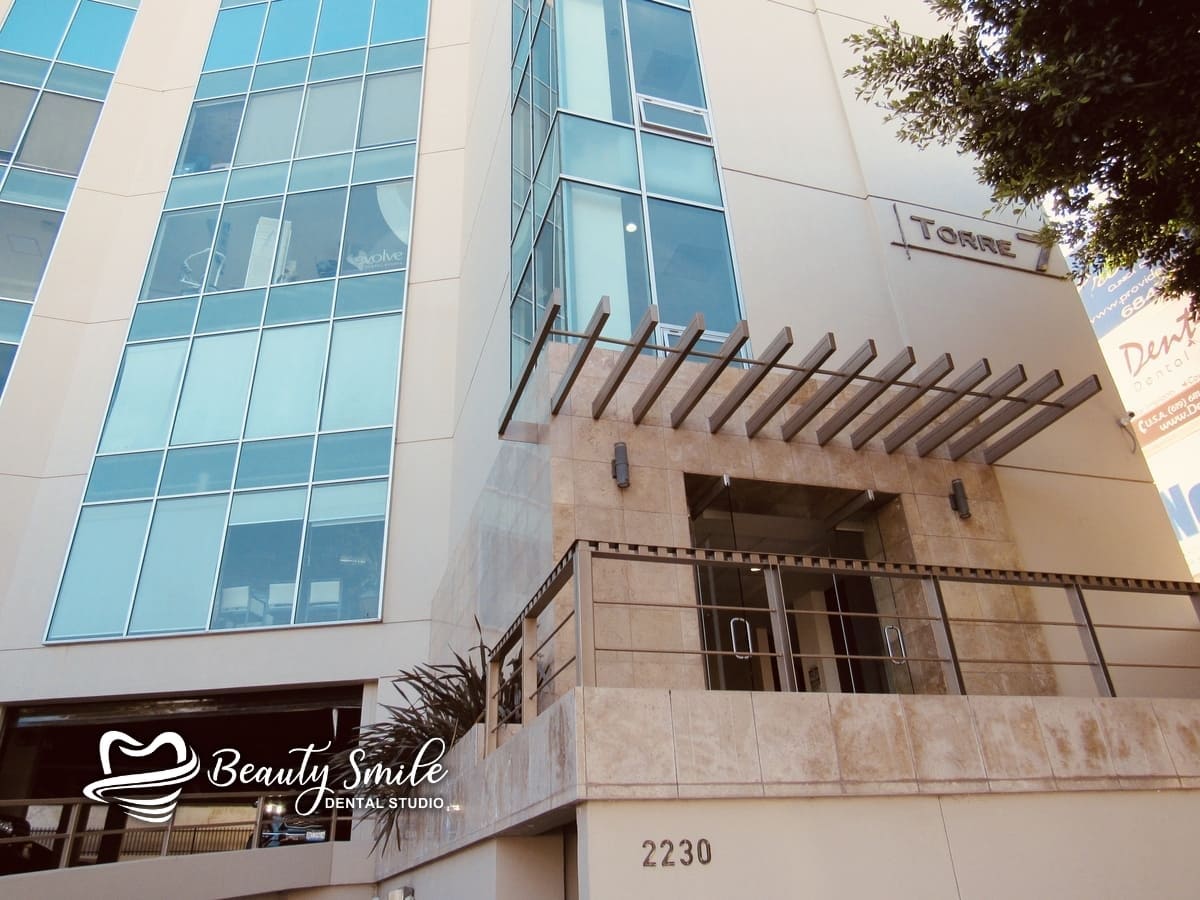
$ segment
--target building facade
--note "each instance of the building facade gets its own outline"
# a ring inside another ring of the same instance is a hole
[[[1061,255],[1029,240],[1038,223],[995,210],[963,158],[899,144],[877,110],[855,98],[848,36],[890,15],[914,30],[937,27],[918,0],[515,0],[0,0],[0,683],[0,888],[6,896],[369,897],[720,897],[753,883],[761,896],[898,894],[907,897],[1186,895],[1197,871],[1184,841],[1200,817],[1199,597]],[[329,753],[353,746],[355,727],[387,720],[394,672],[470,649],[487,644],[485,707],[383,849],[373,847],[368,813],[302,799]]]

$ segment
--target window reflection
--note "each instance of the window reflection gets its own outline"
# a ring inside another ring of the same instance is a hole
[[[655,279],[663,323],[686,324],[696,312],[704,313],[709,331],[732,332],[738,318],[738,306],[731,251],[724,214],[718,211],[650,199],[649,209]]]
[[[177,174],[195,173],[228,167],[233,157],[234,146],[245,103],[244,96],[199,103],[194,105],[184,137],[183,148],[176,170]]]
[[[0,163],[9,162],[12,157],[37,93],[33,89],[4,84],[0,84]]]
[[[91,100],[46,93],[42,97],[36,109],[16,160],[19,164],[39,169],[70,174],[78,174],[100,112],[101,104]]]
[[[627,0],[636,87],[638,93],[673,101],[695,107],[705,107],[705,102],[697,49],[690,14],[686,11],[646,0]]]
[[[303,91],[299,88],[252,95],[249,100],[234,162],[240,166],[279,161],[291,157]]]
[[[337,274],[347,190],[337,189],[291,195],[286,202],[275,267],[274,282],[287,282],[331,277]]]
[[[0,296],[13,299],[30,301],[34,299],[51,250],[55,242],[62,219],[62,213],[27,207],[9,203],[0,203]]]
[[[306,538],[296,622],[340,621],[371,618],[378,615],[385,515],[387,504],[386,482],[379,481],[313,488]]]
[[[412,181],[402,181],[380,184],[357,186],[351,190],[345,237],[342,274],[370,273],[407,267],[409,230],[412,202]]]
[[[307,491],[303,489],[238,494],[234,498],[221,566],[211,627],[217,629],[287,624],[291,622]]]
[[[212,206],[180,211],[164,213],[152,252],[145,283],[142,292],[142,300],[184,295],[198,291],[204,283],[217,222],[218,206]]]

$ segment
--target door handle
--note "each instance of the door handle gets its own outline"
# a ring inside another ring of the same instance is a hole
[[[753,651],[753,643],[751,629],[748,619],[741,617],[734,617],[730,619],[730,626],[731,642],[735,658],[744,660],[750,659]],[[739,622],[744,629],[745,637],[745,652],[739,652],[738,643],[737,626]]]
[[[907,653],[901,629],[896,625],[888,624],[884,629],[884,635],[889,657],[894,665],[905,665]],[[892,642],[892,634],[893,630],[895,633],[896,642],[899,648],[899,658],[898,658]]]

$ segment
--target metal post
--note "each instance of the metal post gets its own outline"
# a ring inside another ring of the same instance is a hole
[[[771,615],[772,631],[775,644],[781,687],[784,692],[798,692],[798,682],[795,669],[790,636],[790,631],[785,604],[780,567],[776,566],[765,566],[763,572]]]
[[[965,693],[963,678],[950,628],[948,616],[937,577],[921,578],[928,615],[938,619],[932,630],[937,654],[942,660],[943,675],[946,686],[946,693],[952,695],[961,695]]]
[[[498,745],[499,694],[502,678],[502,659],[494,655],[488,660],[485,690],[485,728],[484,751],[485,756],[495,750]]]
[[[66,829],[67,835],[63,843],[63,849],[59,861],[59,869],[71,866],[73,862],[72,858],[78,844],[77,830],[78,832],[81,809],[88,808],[82,804],[74,804],[70,807]]]
[[[522,622],[521,665],[521,721],[523,727],[529,726],[538,715],[537,657],[534,652],[537,646],[537,616],[526,616]]]
[[[1077,583],[1071,583],[1065,590],[1074,621],[1082,632],[1082,641],[1100,697],[1114,697],[1116,694],[1090,614],[1087,608],[1083,592]]]
[[[596,685],[595,644],[594,631],[592,550],[590,544],[579,540],[576,545],[574,572],[575,600],[577,686],[582,687],[592,687]]]

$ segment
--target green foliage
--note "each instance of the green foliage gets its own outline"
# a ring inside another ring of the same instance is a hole
[[[486,697],[486,646],[481,642],[465,657],[455,652],[453,663],[420,666],[400,671],[393,683],[406,705],[384,705],[388,718],[359,729],[357,747],[363,754],[358,766],[361,770],[380,764],[394,771],[411,771],[413,762],[427,741],[439,738],[450,748],[483,717]],[[357,795],[383,800],[382,808],[373,809],[375,849],[386,844],[399,846],[404,809],[390,809],[386,799],[408,797],[413,789],[407,781],[394,785],[374,785],[356,790]],[[332,782],[338,784],[353,783],[353,773],[349,760],[351,748],[336,755],[331,762]]]
[[[895,20],[848,38],[862,60],[846,74],[859,78],[859,97],[879,102],[899,125],[899,136],[915,145],[949,144],[978,158],[978,172],[1000,206],[1036,207],[1048,201],[1057,220],[1042,236],[1078,248],[1073,262],[1079,275],[1143,262],[1160,270],[1160,291],[1169,296],[1191,298],[1193,315],[1200,315],[1200,108],[1195,97],[1195,72],[1200,69],[1200,2],[1182,0],[926,0],[949,30],[933,39],[906,34]]]

